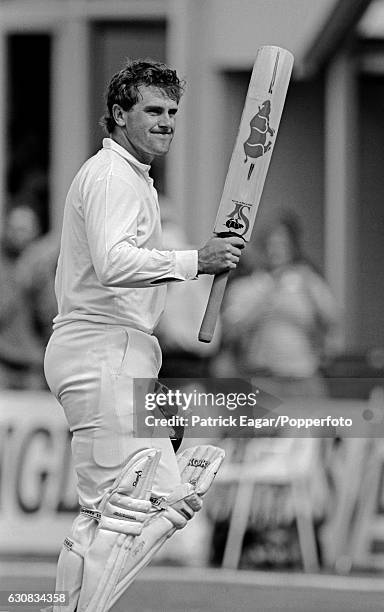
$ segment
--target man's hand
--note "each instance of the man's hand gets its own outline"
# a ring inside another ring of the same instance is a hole
[[[207,242],[205,246],[198,250],[198,274],[216,274],[236,268],[241,254],[241,251],[244,247],[244,241],[241,237],[235,236],[227,237],[213,237]]]

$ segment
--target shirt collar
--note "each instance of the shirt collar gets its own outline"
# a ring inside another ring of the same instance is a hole
[[[103,138],[103,148],[112,150],[114,151],[123,157],[130,163],[135,166],[145,174],[148,175],[151,166],[140,162],[130,153],[123,147],[111,138]]]

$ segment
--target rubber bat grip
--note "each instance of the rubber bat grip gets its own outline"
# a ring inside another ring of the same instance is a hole
[[[221,306],[229,274],[229,272],[228,271],[215,275],[212,285],[211,290],[206,309],[200,329],[198,337],[199,341],[207,343],[211,342],[215,329]]]

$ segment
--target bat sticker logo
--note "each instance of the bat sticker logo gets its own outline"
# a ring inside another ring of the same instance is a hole
[[[270,125],[271,101],[267,98],[260,107],[257,114],[250,120],[250,127],[251,131],[247,140],[244,144],[244,149],[246,157],[244,163],[248,162],[248,157],[257,158],[262,156],[271,149],[273,136],[276,131]],[[270,84],[268,94],[272,95],[276,79],[280,55],[278,51],[276,57]],[[248,173],[247,180],[250,180],[255,164],[251,163]]]
[[[269,120],[271,108],[271,102],[267,98],[260,107],[257,114],[250,120],[250,134],[244,145],[245,158],[244,163],[248,162],[248,157],[255,159],[262,156],[270,150],[273,141],[272,138],[275,132],[275,131],[270,125]],[[251,163],[248,174],[248,180],[250,179],[254,168],[254,163]]]
[[[242,235],[246,234],[249,228],[250,223],[246,211],[250,209],[250,206],[240,202],[234,202],[235,207],[232,212],[228,215],[228,219],[225,224],[229,229],[235,230],[237,234]],[[239,230],[244,230],[240,233]]]

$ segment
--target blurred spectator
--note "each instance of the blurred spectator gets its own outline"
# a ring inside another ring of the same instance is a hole
[[[172,283],[168,285],[166,306],[156,331],[163,353],[163,364],[159,376],[163,378],[207,378],[209,374],[211,358],[217,353],[220,337],[220,325],[219,323],[212,342],[208,344],[198,342],[198,333],[206,306],[212,281],[208,275],[204,275],[197,279],[184,283]],[[192,248],[179,225],[174,220],[174,215],[170,205],[166,200],[160,202],[162,215],[163,243],[165,249],[188,249]]]
[[[304,256],[301,245],[301,233],[297,218],[286,212],[266,234],[262,243],[265,261],[250,274],[234,279],[228,288],[223,315],[224,352],[230,359],[220,358],[217,374],[252,379],[254,385],[282,400],[299,396],[313,397],[324,395],[326,391],[320,372],[320,367],[324,358],[340,348],[340,314],[334,299],[326,283]],[[244,540],[241,562],[241,567],[298,567],[301,563],[295,519],[288,488],[267,485],[255,487],[255,499],[259,501],[253,503],[250,520]],[[326,517],[326,509],[330,494],[326,474],[327,467],[328,441],[320,438],[315,445],[319,456],[314,475],[316,485],[314,509],[316,538],[321,559],[321,552],[319,535],[321,526]],[[228,527],[228,516],[215,521],[213,541],[213,562],[218,564],[223,548],[223,535]],[[286,440],[271,440],[269,444],[284,445]],[[239,440],[243,452],[248,446]],[[292,447],[302,442],[296,438]],[[267,496],[270,504],[264,504]],[[264,509],[260,511],[260,499]],[[226,364],[226,373],[222,364]]]
[[[317,396],[325,393],[319,370],[322,360],[340,348],[340,314],[334,299],[326,283],[303,255],[301,244],[301,233],[297,218],[287,212],[266,235],[263,243],[265,254],[265,266],[248,276],[234,280],[228,290],[223,317],[225,341],[233,356],[239,375],[256,379],[262,388],[282,398],[299,395]]]
[[[36,238],[40,231],[37,217],[33,209],[24,205],[19,205],[10,210],[6,217],[0,243],[0,281],[1,285],[0,298],[0,388],[22,389],[39,386],[37,372],[41,367],[43,353],[30,323],[28,304],[22,294],[20,285],[18,281],[17,270],[20,257],[23,252]]]
[[[46,234],[31,244],[24,252],[19,261],[18,270],[18,278],[24,298],[28,302],[33,329],[41,345],[43,351],[52,332],[52,321],[57,313],[57,304],[54,287],[55,275],[60,244],[59,238],[53,234]]]

